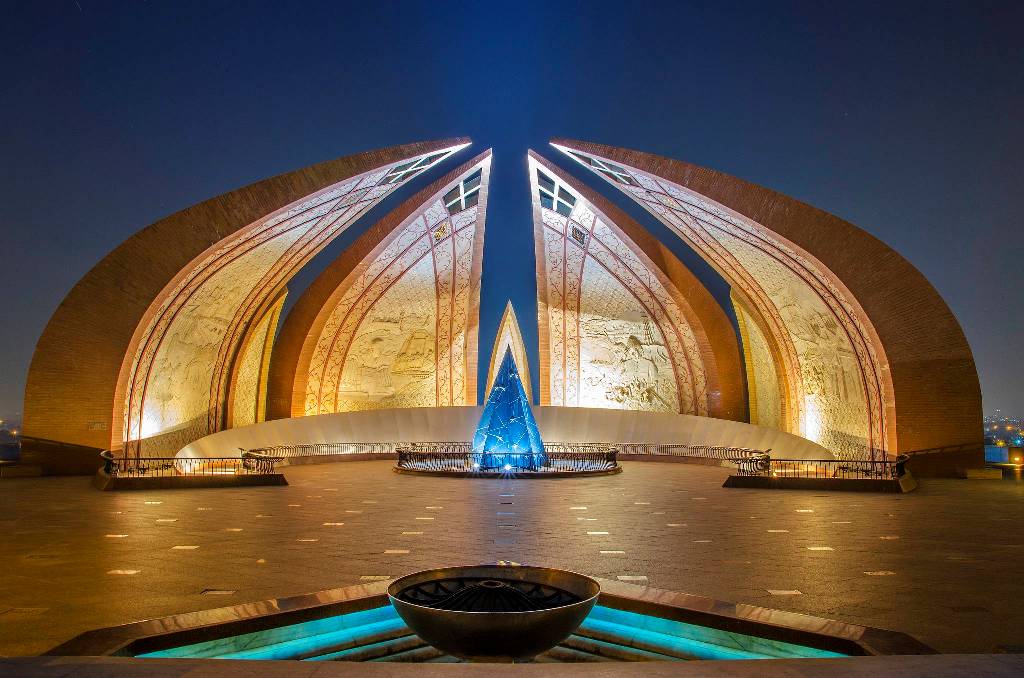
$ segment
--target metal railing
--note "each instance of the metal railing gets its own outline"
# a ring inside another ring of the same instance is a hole
[[[104,464],[103,469],[108,476],[127,477],[214,476],[225,475],[263,475],[273,473],[279,459],[249,452],[244,453],[241,457],[226,458],[178,458],[164,457],[138,458],[116,458],[109,450],[100,454]]]
[[[805,478],[854,479],[897,479],[903,476],[905,472],[904,466],[909,457],[901,455],[895,461],[863,460],[808,460],[774,459],[765,453],[732,460],[737,464],[738,475],[753,476]]]
[[[271,446],[258,448],[250,448],[249,452],[277,458],[302,457],[354,454],[370,454],[393,455],[399,443],[381,442],[355,442],[353,443],[327,443]]]
[[[702,445],[676,444],[630,443],[617,445],[622,454],[631,454],[655,456],[668,456],[691,457],[728,460],[769,452],[770,450],[760,450],[749,448]]]
[[[481,469],[481,455],[473,453],[469,445],[465,443],[465,449],[457,451],[425,449],[419,446],[399,449],[397,467],[401,469],[421,471],[467,473],[487,473],[518,472],[524,470],[539,473],[589,472],[608,471],[617,467],[617,451],[613,448],[605,447],[588,451],[545,451],[546,463],[535,465],[529,455],[512,455],[507,461],[509,466],[492,469]]]
[[[969,451],[975,451],[985,446],[975,443],[965,443],[961,444],[951,445],[907,451],[906,454],[910,456],[944,453],[964,452]]]
[[[373,442],[331,443],[273,446],[249,449],[251,452],[279,458],[356,454],[396,455],[400,448],[424,451],[468,454],[471,450],[471,442],[433,441],[429,442]],[[621,454],[659,456],[694,457],[725,460],[745,457],[766,452],[749,448],[719,446],[678,444],[631,443],[625,444],[601,442],[584,443],[546,442],[543,447],[548,455],[568,453],[599,453],[610,447],[616,447]]]

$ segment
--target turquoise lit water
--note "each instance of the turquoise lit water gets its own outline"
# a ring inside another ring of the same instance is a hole
[[[391,605],[235,636],[138,655],[142,657],[268,660],[297,659],[310,661],[325,660],[343,660],[357,653],[376,650],[386,653],[389,646],[409,641],[411,634],[393,608]],[[735,659],[810,658],[840,657],[844,654],[625,611],[598,605],[594,608],[575,635],[583,639],[600,654],[604,648],[610,656],[625,651],[651,658],[675,660],[696,659],[730,660]]]

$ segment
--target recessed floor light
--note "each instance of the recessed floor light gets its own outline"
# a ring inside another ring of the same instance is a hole
[[[821,546],[808,546],[806,550],[815,551],[834,551],[833,547]]]
[[[125,534],[106,534],[105,537],[108,538],[125,538],[129,535]]]
[[[774,590],[770,589],[766,591],[772,595],[779,596],[802,595],[802,592],[798,590]]]
[[[142,571],[141,570],[119,569],[107,571],[107,575],[134,575]]]
[[[346,524],[343,522],[325,522],[321,525],[326,526],[342,526]]]
[[[225,531],[234,532],[239,532],[243,531],[244,528],[225,528]]]
[[[598,553],[606,555],[620,555],[625,554],[625,551],[621,550],[602,550]]]
[[[177,545],[173,546],[171,550],[195,550],[200,547],[197,545]]]
[[[156,519],[155,523],[172,523],[177,522],[177,519]]]
[[[638,582],[642,581],[644,582],[648,581],[648,577],[639,575],[621,575],[616,577],[618,580],[626,582]]]
[[[607,535],[610,533],[607,531],[588,531],[587,534],[590,535]]]
[[[406,549],[389,549],[382,552],[385,554],[408,554],[410,551]]]
[[[780,529],[767,529],[769,530],[765,530],[769,533],[788,533],[789,531],[790,530]]]
[[[887,571],[881,570],[883,571],[865,571],[864,574],[870,576],[886,576],[895,575],[895,571]]]
[[[421,531],[404,531],[400,534],[405,535],[421,535],[424,533]]]
[[[389,579],[392,577],[389,575],[363,575],[358,578],[363,581],[380,581]]]
[[[204,589],[201,593],[201,595],[232,595],[238,592],[234,590],[218,589]]]

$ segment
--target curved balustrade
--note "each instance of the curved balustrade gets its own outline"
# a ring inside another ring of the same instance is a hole
[[[529,465],[529,455],[502,455],[508,457],[508,465],[497,469],[482,469],[480,465],[481,454],[473,452],[471,446],[467,444],[460,450],[455,450],[455,444],[434,449],[419,443],[414,447],[402,447],[397,450],[398,459],[396,468],[409,471],[478,474],[519,473],[527,469],[532,474],[592,473],[618,470],[616,449],[612,447],[582,451],[548,451],[546,446],[547,463],[535,466]]]
[[[432,454],[469,455],[473,450],[470,442],[444,441],[428,442],[361,442],[282,445],[249,449],[248,452],[261,454],[277,458],[313,457],[318,456],[378,454],[382,456],[396,456],[401,449]],[[701,458],[727,460],[743,458],[764,452],[750,448],[703,445],[638,443],[618,444],[603,442],[585,443],[547,442],[543,444],[547,455],[599,454],[611,448],[617,449],[620,454],[654,456],[696,457]]]

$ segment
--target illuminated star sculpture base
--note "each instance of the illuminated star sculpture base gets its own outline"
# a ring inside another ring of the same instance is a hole
[[[535,471],[548,463],[541,438],[518,372],[510,351],[506,351],[474,436],[472,454],[474,467],[484,470],[496,469],[505,471],[526,470]]]

